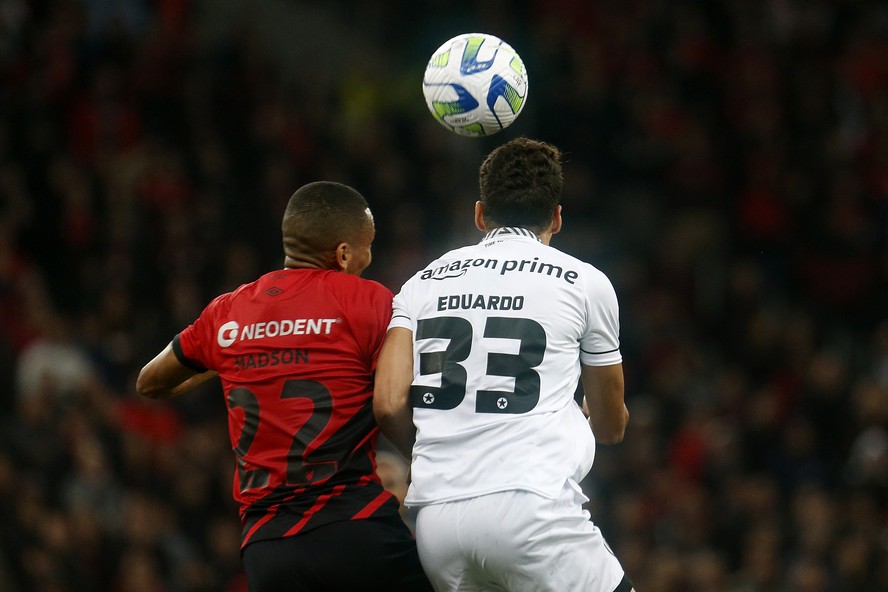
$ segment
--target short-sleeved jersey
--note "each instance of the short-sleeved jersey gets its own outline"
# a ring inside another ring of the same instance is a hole
[[[288,269],[272,272],[210,302],[196,321],[174,338],[173,349],[180,361],[196,370],[211,369],[218,372],[226,398],[230,436],[237,463],[233,491],[243,522],[243,545],[260,540],[285,537],[332,521],[359,519],[397,512],[397,502],[381,485],[375,471],[375,444],[379,432],[372,413],[373,374],[378,351],[390,318],[392,293],[380,284],[343,273],[309,269]]]
[[[487,234],[481,243],[451,251],[408,279],[394,301],[391,326],[411,329],[414,339],[414,378],[410,394],[417,434],[412,461],[412,480],[406,500],[409,505],[419,506],[508,490],[528,490],[555,499],[568,481],[577,484],[591,467],[595,450],[595,439],[574,397],[582,365],[599,366],[620,364],[618,305],[614,289],[606,276],[591,265],[540,242],[532,232],[519,228],[499,228]]]

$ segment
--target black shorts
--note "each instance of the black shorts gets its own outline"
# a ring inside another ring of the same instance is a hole
[[[413,536],[400,519],[380,518],[370,518],[362,520],[338,521],[287,538],[259,541],[248,545],[243,551],[242,556],[250,592],[345,592],[349,591],[428,592],[432,589],[421,567]]]

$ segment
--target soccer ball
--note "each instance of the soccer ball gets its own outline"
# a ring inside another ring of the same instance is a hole
[[[447,41],[434,52],[425,70],[422,88],[428,108],[437,121],[447,129],[464,136],[484,136],[497,133],[512,124],[523,109],[528,94],[528,77],[522,60],[512,47],[495,36],[481,33],[471,33],[457,36]]]

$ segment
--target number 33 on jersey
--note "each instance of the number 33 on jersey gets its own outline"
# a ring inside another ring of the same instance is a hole
[[[406,502],[419,505],[520,488],[554,498],[568,479],[580,480],[591,467],[595,440],[573,397],[580,377],[580,365],[601,366],[621,363],[617,298],[609,279],[593,266],[542,243],[528,229],[499,228],[487,234],[480,243],[451,251],[413,276],[394,299],[391,327],[409,328],[414,334],[414,378],[410,394],[418,431],[413,453],[412,478]]]

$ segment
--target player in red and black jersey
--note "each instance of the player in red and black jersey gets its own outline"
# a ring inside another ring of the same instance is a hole
[[[138,393],[151,398],[168,398],[186,391],[218,373],[227,401],[230,437],[237,464],[233,492],[241,507],[243,559],[251,591],[379,589],[413,591],[431,589],[421,569],[412,535],[399,516],[397,499],[383,488],[375,470],[375,447],[378,434],[371,399],[376,358],[391,315],[392,293],[380,284],[357,277],[370,264],[374,225],[366,200],[353,188],[330,181],[305,185],[291,197],[282,221],[285,266],[212,301],[194,323],[179,333],[167,347],[142,369],[137,382]]]

